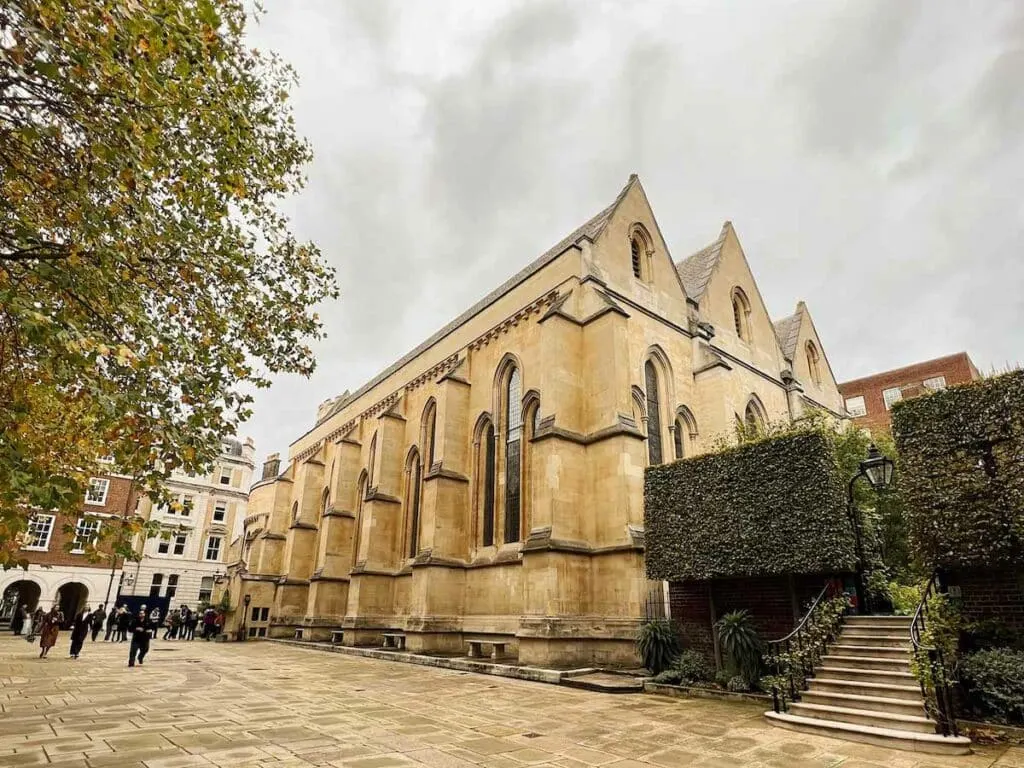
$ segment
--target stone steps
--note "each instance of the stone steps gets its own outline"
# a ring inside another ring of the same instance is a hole
[[[823,655],[799,701],[789,703],[787,712],[765,713],[772,723],[788,729],[913,751],[950,755],[968,754],[971,741],[962,737],[944,737],[938,734],[936,723],[928,717],[919,682],[910,671],[910,617],[855,616],[846,617],[836,642]]]

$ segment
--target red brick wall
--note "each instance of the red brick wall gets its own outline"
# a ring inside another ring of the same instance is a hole
[[[795,592],[798,606],[797,613],[801,615],[810,601],[820,592],[825,580],[825,576],[794,576],[791,584],[788,576],[751,578],[716,580],[712,582],[674,582],[670,584],[670,605],[672,617],[679,628],[684,648],[698,650],[712,659],[714,644],[710,599],[713,595],[716,617],[735,610],[747,610],[764,640],[779,639],[795,627],[793,597]]]
[[[870,429],[874,428],[889,429],[891,421],[890,412],[886,410],[882,394],[883,390],[895,387],[902,387],[904,399],[921,394],[925,391],[921,383],[926,379],[944,375],[948,386],[964,383],[981,378],[966,352],[944,357],[838,384],[839,389],[844,399],[859,396],[864,396],[867,416],[855,418],[854,422]]]
[[[991,618],[998,618],[1019,633],[1024,634],[1024,572],[1009,569],[995,570],[986,569],[955,572],[947,575],[947,583],[952,587],[960,587],[961,614],[969,621]]]
[[[70,566],[109,569],[111,565],[109,559],[91,563],[86,553],[72,554],[69,550],[75,534],[64,532],[65,525],[74,528],[79,516],[57,516],[47,551],[24,550],[19,554],[31,564],[55,566]],[[98,514],[120,516],[134,511],[139,490],[131,488],[131,481],[126,478],[104,475],[110,482],[105,505],[85,504],[81,504],[82,516]],[[103,519],[100,526],[117,524],[116,520],[107,520]],[[119,557],[117,565],[122,565]]]

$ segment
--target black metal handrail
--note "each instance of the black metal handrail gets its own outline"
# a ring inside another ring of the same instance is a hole
[[[772,686],[773,709],[777,713],[786,710],[787,696],[786,687],[780,687],[780,681],[788,684],[788,699],[793,702],[799,698],[799,691],[807,690],[807,681],[813,677],[815,667],[820,661],[825,649],[826,642],[814,642],[810,632],[816,628],[820,618],[820,610],[826,598],[832,596],[836,590],[832,581],[825,584],[795,628],[783,638],[768,642],[765,656],[768,663],[775,671]],[[799,663],[799,669],[792,663],[794,651]]]
[[[922,636],[926,629],[929,600],[939,593],[939,582],[940,572],[937,568],[932,574],[923,591],[921,600],[915,612],[910,628],[910,636],[913,657],[918,668],[918,675],[925,706],[926,715],[934,718],[943,736],[959,736],[955,717],[953,687],[943,650],[939,644],[925,646]],[[931,691],[926,684],[924,670],[928,671],[931,682]]]

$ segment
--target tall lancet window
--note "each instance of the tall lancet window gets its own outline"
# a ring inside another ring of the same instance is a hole
[[[496,451],[496,436],[493,424],[489,423],[484,434],[484,472],[482,546],[492,546],[494,542],[495,514]]]
[[[653,466],[661,464],[663,460],[659,397],[657,372],[653,361],[648,360],[645,365],[647,408],[647,433],[649,457],[649,464]]]
[[[513,368],[509,374],[506,393],[506,457],[505,475],[506,487],[505,510],[505,543],[520,541],[521,499],[521,442],[523,426],[521,400],[521,380],[518,368]]]

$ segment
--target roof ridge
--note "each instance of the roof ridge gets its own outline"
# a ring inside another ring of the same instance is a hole
[[[322,418],[317,420],[316,425],[323,423],[401,368],[417,356],[431,347],[510,290],[550,263],[573,244],[584,237],[593,241],[603,232],[611,215],[625,197],[629,189],[640,180],[634,172],[612,203],[600,211],[544,252],[540,256],[471,306],[466,310],[349,395],[339,400]]]

